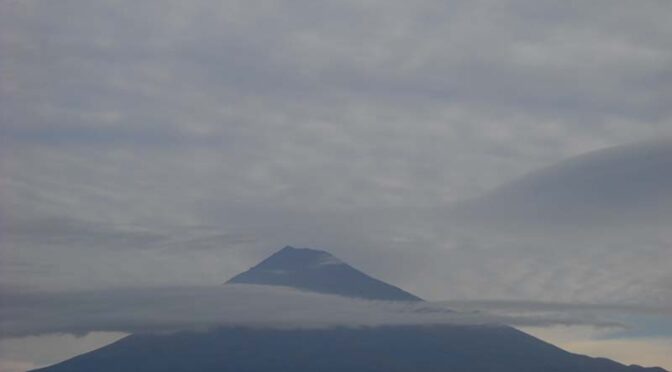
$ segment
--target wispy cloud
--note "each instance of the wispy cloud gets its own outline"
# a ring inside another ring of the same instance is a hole
[[[542,312],[561,311],[565,312],[570,311],[587,311],[646,314],[659,315],[672,315],[672,307],[664,307],[648,306],[641,304],[612,304],[604,303],[600,304],[582,303],[544,302],[538,301],[522,301],[500,300],[473,300],[469,301],[446,301],[440,303],[455,309],[469,310],[512,311]]]

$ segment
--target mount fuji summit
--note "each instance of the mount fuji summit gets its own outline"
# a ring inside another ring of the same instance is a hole
[[[250,269],[230,279],[227,283],[232,284],[250,284],[283,286],[320,293],[375,300],[404,301],[422,301],[420,298],[401,289],[369,276],[347,264],[325,251],[306,248],[296,248],[287,246]]]

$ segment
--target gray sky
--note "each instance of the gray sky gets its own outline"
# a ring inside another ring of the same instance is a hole
[[[313,1],[269,1],[255,5],[247,1],[72,1],[0,0],[0,280],[7,291],[61,291],[218,285],[286,244],[325,249],[366,272],[431,300],[492,300],[672,306],[672,236],[664,229],[672,219],[671,141],[649,142],[672,134],[672,5],[667,1],[594,1],[590,2],[514,1],[344,1],[322,5]],[[608,152],[576,157],[603,148]]]

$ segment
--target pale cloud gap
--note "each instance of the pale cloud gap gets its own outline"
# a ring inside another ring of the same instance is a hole
[[[67,334],[56,334],[15,338],[0,338],[0,349],[2,353],[0,357],[0,370],[4,372],[22,372],[46,366],[62,361],[66,358],[92,351],[128,335],[123,333],[93,332],[84,336]]]
[[[669,370],[672,365],[672,357],[669,352],[672,348],[672,338],[650,337],[606,337],[602,330],[590,327],[574,326],[558,326],[556,327],[522,327],[523,331],[560,347],[568,351],[581,354],[605,357],[626,364],[651,365],[660,366]]]

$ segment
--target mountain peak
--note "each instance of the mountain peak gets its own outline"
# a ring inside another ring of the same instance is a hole
[[[286,246],[247,271],[236,276],[229,280],[226,284],[251,284],[284,286],[321,293],[376,300],[407,301],[421,301],[421,299],[401,289],[371,277],[352,267],[326,251],[308,248],[297,248],[290,246]]]
[[[327,265],[344,265],[346,264],[326,251],[308,248],[297,248],[290,246],[286,246],[258,264],[255,268],[263,269],[286,270],[298,270],[310,268],[316,268]]]

